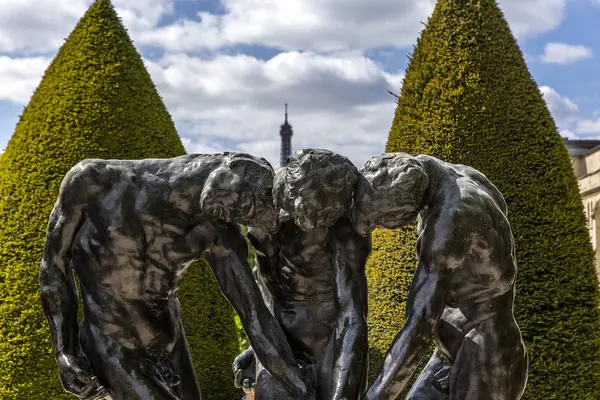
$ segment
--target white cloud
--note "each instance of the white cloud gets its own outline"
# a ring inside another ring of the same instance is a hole
[[[583,136],[591,136],[600,135],[600,119],[595,119],[591,120],[582,120],[578,121],[576,131],[577,129],[577,133]]]
[[[312,53],[288,52],[266,61],[247,56],[219,56],[209,61],[183,54],[172,54],[157,62],[146,60],[149,71],[174,119],[188,152],[210,152],[228,150],[246,151],[265,157],[275,165],[279,165],[279,126],[283,121],[283,103],[290,103],[290,122],[294,129],[293,145],[295,149],[306,147],[323,147],[343,153],[360,164],[369,156],[383,151],[395,107],[394,99],[387,93],[388,89],[398,90],[403,76],[390,74],[382,70],[370,59],[360,56],[325,56]]]
[[[560,95],[557,91],[550,87],[541,85],[540,90],[553,117],[562,136],[573,138],[574,133],[572,132],[579,117],[580,109],[572,100],[567,97]]]
[[[43,52],[56,50],[72,30],[91,4],[93,0],[1,0],[2,12],[0,12],[0,52]],[[161,16],[172,12],[173,0],[112,0],[115,8],[134,37],[138,35],[140,31],[151,29],[156,26]]]
[[[162,46],[171,51],[185,51],[203,49],[215,49],[236,43],[259,44],[290,50],[328,51],[352,48],[361,49],[384,46],[406,48],[413,44],[422,26],[434,8],[435,0],[345,0],[342,8],[338,0],[221,0],[225,14],[200,13],[198,19],[181,19],[173,24],[157,28],[161,17],[173,12],[174,0],[113,0],[114,4],[136,43]],[[2,0],[3,11],[0,15],[0,52],[32,51],[36,52],[56,50],[93,0]],[[565,0],[502,0],[501,5],[514,32],[521,37],[552,30],[563,20]]]
[[[361,49],[385,46],[404,48],[413,44],[422,26],[434,8],[435,0],[346,0],[341,8],[338,0],[222,0],[226,13],[217,15],[204,12],[199,14],[199,20],[182,19],[173,24],[142,33],[136,39],[138,43],[160,45],[172,51],[191,51],[205,49],[214,49],[238,43],[249,44],[260,44],[286,50],[312,50],[324,52],[350,48]],[[501,5],[515,34],[521,38],[555,29],[564,17],[565,0],[502,0]]]
[[[14,103],[26,105],[35,89],[38,85],[45,70],[48,66],[51,60],[43,57],[23,58],[12,58],[4,56],[0,56],[0,100],[7,100]]]
[[[594,57],[591,49],[587,47],[579,45],[573,45],[562,43],[546,43],[544,54],[542,56],[542,61],[546,63],[566,65]]]
[[[174,120],[187,152],[210,153],[228,150],[249,152],[266,158],[275,166],[279,166],[279,127],[283,120],[283,103],[289,103],[289,119],[294,129],[293,149],[310,147],[327,148],[344,154],[360,165],[370,156],[383,152],[395,108],[395,100],[386,90],[399,91],[403,75],[386,73],[370,59],[356,54],[325,56],[312,53],[288,52],[266,61],[243,55],[233,56],[220,56],[207,60],[183,54],[171,54],[158,61],[144,60]],[[26,105],[50,59],[38,58],[13,59],[0,56],[0,99]]]
[[[78,20],[84,13],[87,7],[85,0],[2,0],[2,12],[0,12],[0,51],[4,52],[21,51],[43,51],[57,48],[73,28]]]
[[[567,130],[561,130],[560,133],[561,137],[569,139],[578,139],[578,137],[573,131]]]
[[[432,11],[436,0],[346,0],[343,6],[336,0],[287,0],[283,1],[263,0],[223,0],[223,5],[226,11],[222,16],[203,12],[199,14],[200,20],[182,20],[175,24],[144,34],[137,40],[141,43],[159,44],[178,51],[187,51],[202,48],[216,48],[237,43],[260,44],[288,50],[305,50],[330,51],[351,48],[365,48],[389,45],[404,47],[411,45],[422,26],[420,21],[425,21]]]
[[[203,140],[201,139],[194,141],[186,137],[182,137],[181,140],[187,153],[194,154],[205,154],[216,153],[220,152],[224,150],[221,146],[213,146],[205,144]]]
[[[498,0],[499,4],[505,15],[509,23],[514,34],[519,38],[526,37],[550,31],[558,27],[562,21],[565,14],[566,0]]]
[[[173,13],[174,0],[112,0],[113,4],[117,12],[134,40],[143,32],[155,27],[163,16]]]
[[[562,96],[553,89],[547,86],[541,86],[540,89],[551,113],[559,129],[561,136],[575,139],[597,137],[600,133],[600,118],[599,113],[595,112],[591,115],[593,119],[582,119],[579,107],[572,100],[565,96]]]
[[[283,118],[283,103],[290,103],[290,121],[294,128],[293,148],[324,147],[344,154],[360,164],[369,156],[383,151],[395,108],[395,99],[387,93],[388,89],[398,93],[402,78],[402,74],[386,72],[372,60],[361,55],[363,49],[381,46],[410,47],[433,9],[436,0],[345,0],[342,7],[339,0],[222,0],[224,15],[203,13],[195,20],[180,20],[164,27],[157,27],[162,17],[173,12],[174,0],[112,0],[137,46],[160,44],[167,52],[161,60],[146,60],[146,64],[175,121],[188,152],[213,152],[227,150],[248,151],[267,158],[276,166],[279,161],[279,127]],[[0,27],[0,53],[55,52],[93,0],[1,0]],[[563,19],[565,0],[502,0],[501,5],[514,32],[521,38],[554,29]],[[0,99],[26,105],[50,59],[41,57],[18,58],[2,57],[0,61]],[[286,51],[266,61],[249,56],[217,54],[206,60],[184,52],[208,49],[223,51],[220,47],[240,43],[259,44],[282,48]],[[574,122],[565,115],[566,129],[575,129]]]

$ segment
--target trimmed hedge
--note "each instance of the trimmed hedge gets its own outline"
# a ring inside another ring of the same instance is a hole
[[[178,156],[185,153],[172,121],[141,59],[109,0],[97,0],[90,7],[58,52],[20,118],[14,133],[1,157],[0,170],[0,378],[0,399],[72,399],[62,390],[53,356],[48,325],[43,315],[40,302],[38,273],[49,213],[56,200],[60,183],[65,173],[75,164],[84,158],[112,158],[131,159]],[[232,309],[221,294],[207,266],[202,262],[191,267],[181,295],[186,328],[203,392],[207,398],[229,400],[239,396],[232,385],[231,364],[237,352],[237,338]]]
[[[494,0],[439,0],[411,56],[385,151],[432,155],[449,162],[467,164],[483,172],[503,192],[509,207],[509,218],[515,237],[519,270],[515,313],[530,355],[529,381],[524,399],[600,399],[600,329],[598,283],[594,268],[594,258],[579,192],[566,149],[539,90],[527,68],[520,50],[501,11]],[[373,253],[369,264],[371,341],[374,353],[385,351],[404,319],[405,296],[415,263],[415,226],[396,232],[375,231],[373,241]],[[378,369],[376,359],[370,368]]]
[[[240,353],[249,348],[250,346],[249,340],[245,331],[242,325],[241,320],[237,314],[235,316],[235,321],[238,332],[239,346],[239,351]],[[241,226],[242,232],[247,241],[248,249],[248,263],[251,269],[254,271],[256,264],[255,257],[256,257],[254,248],[247,239],[248,228],[245,226]]]
[[[205,262],[201,261],[191,266],[186,274],[179,296],[182,307],[182,318],[187,340],[193,358],[198,380],[204,399],[227,400],[241,399],[243,392],[234,386],[234,378],[232,370],[233,360],[240,353],[239,332],[234,319],[235,313],[229,303],[222,294],[209,267]]]

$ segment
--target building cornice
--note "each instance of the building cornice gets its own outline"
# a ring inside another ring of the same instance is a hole
[[[600,170],[593,173],[584,175],[584,176],[578,178],[578,183],[580,194],[583,198],[596,193],[600,191]],[[595,175],[597,178],[593,180],[592,179]]]
[[[580,187],[580,194],[582,198],[584,198],[597,193],[600,193],[600,185],[598,185],[582,190]]]

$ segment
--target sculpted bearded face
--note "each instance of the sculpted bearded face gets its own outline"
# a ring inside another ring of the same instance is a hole
[[[278,221],[272,196],[274,171],[269,163],[264,158],[260,158],[247,154],[231,153],[222,166],[215,169],[207,178],[200,199],[201,208],[203,212],[213,217],[229,222],[235,222],[247,226],[261,228],[268,232],[275,232],[278,227]]]
[[[279,211],[280,221],[293,220],[298,227],[305,231],[331,227],[343,216],[347,214],[352,201],[354,188],[359,176],[358,170],[347,158],[327,150],[313,149],[299,151],[289,158],[287,166],[277,171],[274,183],[274,199],[276,207]]]

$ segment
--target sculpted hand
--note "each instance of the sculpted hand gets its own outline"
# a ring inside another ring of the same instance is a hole
[[[253,349],[249,348],[236,357],[233,364],[234,376],[234,384],[236,388],[241,388],[246,392],[252,390],[254,386],[256,377],[256,366],[255,355]]]
[[[60,378],[64,388],[68,392],[82,399],[88,400],[101,399],[109,394],[108,390],[99,383],[97,377],[90,375],[84,368],[90,369],[84,356],[76,357],[72,355],[64,353],[60,353],[56,358],[59,371]]]
[[[242,388],[246,393],[254,389],[256,378],[256,365],[255,354],[252,348],[249,348],[236,357],[233,364],[233,368],[235,377],[234,382],[236,388]],[[313,400],[317,398],[315,388],[311,385],[311,380],[306,377],[303,380],[305,393],[297,400]],[[308,373],[308,371],[303,371],[304,375]]]

